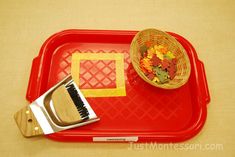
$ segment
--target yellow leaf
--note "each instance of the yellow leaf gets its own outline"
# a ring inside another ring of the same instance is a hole
[[[153,55],[155,52],[154,53],[154,48],[153,47],[147,50],[147,58],[150,58],[151,59]]]
[[[157,50],[155,51],[158,58],[162,60],[163,60],[163,54],[159,51]]]
[[[175,58],[174,54],[170,51],[169,51],[165,54],[166,56],[167,57],[171,59]]]
[[[158,77],[154,77],[153,81],[156,82],[160,82],[159,78]]]
[[[154,45],[154,49],[156,50],[160,50],[161,48],[165,48],[161,45]]]

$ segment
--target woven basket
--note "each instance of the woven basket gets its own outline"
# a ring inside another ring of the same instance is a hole
[[[180,87],[186,83],[187,82],[190,75],[191,69],[190,62],[185,50],[181,45],[175,38],[168,34],[162,31],[154,29],[145,29],[145,30],[138,32],[133,39],[130,48],[130,55],[133,66],[136,71],[141,78],[150,84],[157,87],[165,89],[175,89]],[[139,64],[141,55],[140,51],[140,47],[144,45],[146,41],[149,41],[154,44],[166,46],[167,47],[169,51],[173,52],[177,60],[177,64],[176,66],[177,68],[176,75],[173,80],[168,80],[170,81],[162,84],[160,84],[152,81],[148,79],[142,71]]]

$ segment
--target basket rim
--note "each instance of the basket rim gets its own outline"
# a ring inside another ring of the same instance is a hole
[[[132,40],[131,44],[130,45],[130,56],[131,62],[135,70],[140,77],[146,82],[153,86],[164,89],[175,89],[179,88],[187,83],[191,73],[191,66],[189,58],[186,51],[182,45],[172,36],[166,32],[164,31],[159,30],[154,28],[148,28],[140,31],[136,34]],[[161,84],[155,83],[154,83],[145,76],[143,72],[138,70],[138,67],[134,64],[133,63],[134,56],[133,55],[133,46],[134,42],[138,39],[141,33],[145,32],[146,31],[161,32],[161,33],[170,38],[175,42],[180,49],[184,56],[186,60],[189,64],[188,65],[188,71],[185,76],[184,80],[179,83],[178,83],[174,85],[170,85],[166,83]]]

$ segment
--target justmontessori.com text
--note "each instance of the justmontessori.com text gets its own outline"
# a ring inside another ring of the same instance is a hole
[[[202,144],[197,143],[195,144],[186,144],[182,143],[176,144],[171,143],[167,144],[155,143],[130,143],[128,149],[131,150],[180,150],[193,150],[210,151],[222,151],[224,148],[223,144],[218,143]]]

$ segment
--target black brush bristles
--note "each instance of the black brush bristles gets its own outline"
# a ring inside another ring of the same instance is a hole
[[[89,116],[89,113],[87,109],[84,105],[84,104],[79,95],[74,85],[72,84],[70,84],[66,86],[68,92],[78,111],[83,120],[87,119],[89,118],[88,114]]]

